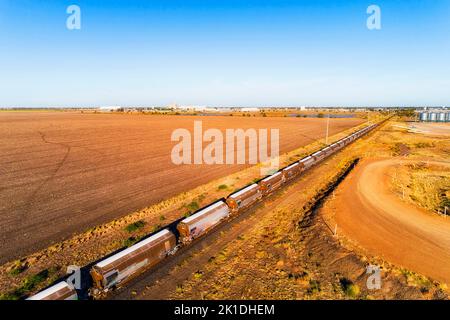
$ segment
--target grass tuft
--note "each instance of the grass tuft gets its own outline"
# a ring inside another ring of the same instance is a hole
[[[195,201],[193,201],[187,205],[186,206],[187,210],[188,209],[190,213],[197,211],[199,208],[199,204]]]
[[[12,268],[9,272],[10,275],[15,276],[19,275],[20,274],[26,270],[28,268],[26,264],[23,264],[18,260],[14,262],[14,266]]]
[[[125,229],[126,231],[130,233],[135,231],[139,229],[144,227],[146,225],[145,221],[141,220],[140,220],[126,226]]]
[[[342,278],[341,280],[340,278],[340,282],[342,289],[346,295],[347,296],[350,298],[356,298],[358,297],[360,293],[360,289],[358,285],[355,284],[350,280],[346,278]]]
[[[307,291],[307,293],[311,295],[312,294],[319,293],[321,291],[320,282],[316,280],[312,280],[312,278],[309,282],[309,287]]]
[[[8,293],[0,294],[0,300],[18,300],[23,298],[31,291],[35,289],[39,285],[48,279],[51,275],[57,271],[56,267],[51,269],[47,269],[43,270],[36,274],[28,276],[23,280],[22,285],[18,288]]]

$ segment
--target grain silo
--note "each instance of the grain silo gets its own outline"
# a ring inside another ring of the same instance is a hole
[[[429,121],[432,122],[436,122],[437,118],[437,114],[434,112],[433,112],[429,114]]]
[[[426,112],[421,112],[419,115],[419,117],[420,121],[424,121],[424,122],[428,121],[428,113]]]
[[[450,122],[450,111],[446,110],[440,110],[438,111],[432,111],[434,112],[425,111],[419,112],[419,116],[418,117],[420,122]]]

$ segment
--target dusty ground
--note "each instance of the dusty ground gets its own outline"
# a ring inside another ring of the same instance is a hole
[[[415,206],[420,207],[430,212],[434,212],[438,214],[450,214],[450,170],[448,166],[448,162],[443,163],[434,161],[406,161],[399,165],[395,165],[395,171],[391,176],[392,192],[400,196],[402,201],[406,201]]]
[[[392,192],[391,183],[392,177],[400,165],[411,162],[407,160],[390,159],[386,160],[363,161],[357,168],[336,191],[336,198],[329,201],[326,210],[334,213],[334,218],[341,233],[346,235],[375,256],[379,256],[395,264],[428,276],[444,283],[450,284],[450,217],[439,216],[405,202],[396,194]],[[445,164],[450,171],[450,162]]]
[[[422,134],[437,136],[450,136],[450,124],[448,123],[427,123],[415,122],[413,123],[409,123],[409,126],[411,129],[421,133]]]
[[[99,224],[107,222],[213,180],[241,170],[245,167],[234,165],[213,166],[209,165],[175,166],[170,159],[171,149],[175,144],[170,141],[171,132],[178,127],[192,129],[194,120],[202,120],[204,129],[215,128],[222,130],[226,128],[280,128],[280,152],[286,152],[310,143],[325,135],[325,119],[228,117],[158,116],[104,114],[87,114],[68,112],[0,112],[0,240],[2,244],[0,251],[0,263],[23,256]],[[332,119],[329,133],[333,134],[361,123],[362,119]]]

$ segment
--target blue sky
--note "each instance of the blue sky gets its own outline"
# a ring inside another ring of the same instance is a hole
[[[450,105],[450,0],[318,1],[246,1],[134,0],[124,1],[0,0],[0,106],[44,107],[49,106],[150,105],[182,104],[260,106],[277,105],[371,106],[408,105]],[[66,7],[75,3],[81,7],[81,30],[67,30],[66,25]],[[382,30],[366,29],[367,7],[372,4],[380,5]]]

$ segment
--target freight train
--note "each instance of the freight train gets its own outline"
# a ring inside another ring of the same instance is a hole
[[[122,284],[146,270],[147,270],[174,253],[182,246],[187,246],[195,239],[204,235],[209,231],[230,218],[246,210],[304,172],[376,127],[376,123],[358,131],[308,156],[285,167],[263,179],[231,194],[227,197],[212,204],[196,212],[178,223],[175,230],[164,229],[149,237],[95,264],[90,271],[93,285],[89,292],[94,296],[107,291]],[[49,288],[29,298],[29,300],[70,300],[77,299],[77,292],[67,281],[62,281]]]

